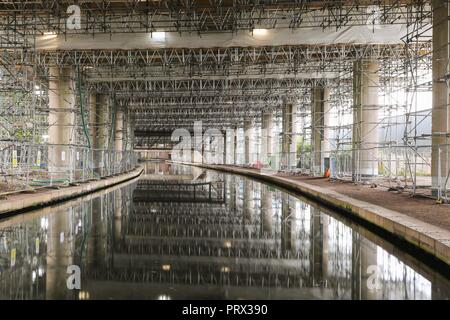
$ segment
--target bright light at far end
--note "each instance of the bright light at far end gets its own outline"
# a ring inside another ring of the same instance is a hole
[[[49,32],[44,32],[43,35],[45,39],[52,39],[57,37],[57,36],[56,32],[52,31],[47,31]]]
[[[164,32],[152,32],[151,34],[151,38],[156,41],[164,41],[166,37],[166,33]]]
[[[268,31],[267,29],[253,29],[253,35],[256,36],[263,36],[267,35]]]

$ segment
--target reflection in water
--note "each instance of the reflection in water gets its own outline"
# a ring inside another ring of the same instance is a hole
[[[449,299],[450,285],[447,279],[407,254],[364,229],[331,213],[274,188],[245,178],[190,167],[151,162],[146,165],[146,172],[138,182],[114,190],[92,199],[85,199],[17,217],[0,222],[0,299],[102,299],[107,298],[196,299]],[[67,290],[67,266],[76,265],[81,268],[81,290]]]

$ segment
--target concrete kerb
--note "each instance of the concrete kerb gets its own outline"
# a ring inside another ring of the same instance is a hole
[[[33,194],[19,194],[12,196],[8,199],[4,200],[0,200],[0,218],[22,212],[51,205],[55,203],[64,201],[75,198],[113,186],[140,176],[144,170],[142,166],[139,166],[134,169],[122,174],[118,176],[112,176],[105,179],[89,182],[89,183],[66,187],[58,190],[41,190],[37,193]]]

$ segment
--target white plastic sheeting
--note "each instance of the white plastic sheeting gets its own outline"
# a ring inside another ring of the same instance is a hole
[[[44,35],[36,38],[36,49],[41,50],[111,50],[120,49],[124,50],[170,48],[198,48],[278,46],[289,45],[325,45],[348,44],[366,45],[371,44],[397,44],[402,43],[401,39],[406,33],[406,27],[402,25],[388,25],[373,29],[369,26],[355,26],[343,28],[336,31],[335,29],[305,28],[293,30],[289,29],[282,29],[260,30],[254,33],[241,31],[236,34],[228,33],[208,33],[200,35],[194,34],[182,34],[170,32],[163,34],[159,33],[155,34],[136,33],[102,34],[90,35],[86,34],[56,35]]]

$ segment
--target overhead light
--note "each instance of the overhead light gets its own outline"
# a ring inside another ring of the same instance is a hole
[[[164,32],[152,32],[151,35],[152,39],[156,41],[164,41],[166,37],[166,33]]]
[[[221,268],[221,272],[225,273],[229,273],[230,272],[230,268],[226,266],[222,267]]]
[[[57,35],[58,34],[54,31],[46,31],[48,32],[44,32],[43,35],[49,37],[56,37]]]
[[[90,299],[90,295],[89,292],[84,291],[80,291],[79,294],[79,300],[88,300]]]
[[[162,270],[165,271],[170,271],[171,267],[172,266],[168,264],[166,265],[162,265]]]
[[[256,36],[263,36],[267,34],[268,32],[268,30],[266,29],[253,29],[253,35]]]

